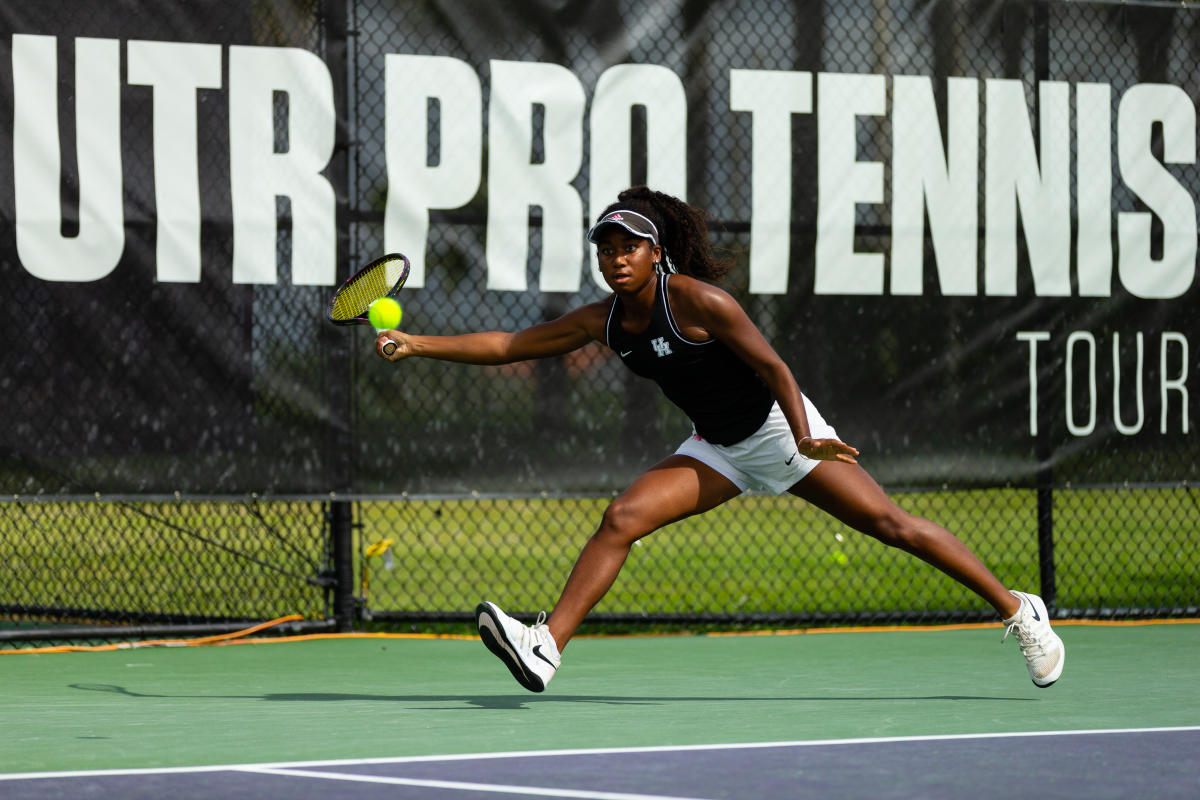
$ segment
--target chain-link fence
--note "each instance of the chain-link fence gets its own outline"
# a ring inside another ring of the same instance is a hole
[[[254,500],[210,502],[174,500],[25,501],[0,504],[0,558],[14,566],[0,578],[0,612],[6,620],[0,639],[21,643],[50,639],[229,630],[252,621],[302,614],[305,629],[333,627],[342,602],[351,621],[399,624],[420,629],[467,620],[480,597],[502,597],[510,607],[527,614],[551,605],[585,538],[597,522],[609,497],[515,497],[510,495],[354,501],[344,504],[349,538],[342,556],[347,598],[339,600],[335,503]],[[616,584],[589,619],[607,626],[704,626],[938,623],[990,620],[991,615],[970,592],[917,560],[863,537],[795,498],[749,496],[649,537],[635,547]],[[1009,584],[1034,589],[1055,600],[1059,617],[1087,618],[1195,616],[1200,554],[1195,546],[1200,510],[1194,489],[1114,487],[1055,491],[1053,551],[1039,551],[1039,512],[1036,491],[1017,489],[937,490],[897,494],[901,507],[949,526]]]
[[[403,327],[426,334],[524,327],[604,296],[582,237],[588,221],[623,186],[647,181],[710,211],[716,241],[738,259],[726,284],[871,473],[909,508],[957,532],[1007,584],[1040,590],[1064,616],[1196,614],[1199,451],[1190,397],[1196,366],[1196,97],[1200,95],[1198,16],[1186,3],[682,1],[678,3],[268,2],[156,3],[119,15],[106,3],[48,0],[33,7],[0,5],[12,36],[0,45],[0,128],[13,134],[0,159],[3,282],[21,312],[0,323],[8,350],[1,376],[6,424],[0,436],[0,555],[12,568],[0,585],[0,608],[20,626],[105,620],[130,625],[221,624],[297,612],[316,620],[460,618],[485,593],[520,611],[547,607],[607,500],[690,433],[683,416],[597,344],[556,360],[485,368],[419,360],[387,366],[369,351],[370,332],[333,329],[319,318],[333,283],[379,252],[401,249],[414,259]],[[606,619],[793,622],[984,619],[982,603],[924,565],[865,540],[790,498],[748,497],[645,539],[597,613]]]
[[[973,593],[914,558],[853,531],[793,497],[744,496],[706,515],[676,524],[638,542],[612,590],[597,607],[592,621],[691,624],[874,624],[904,622],[937,623],[992,620],[992,614]],[[1034,490],[1009,489],[949,490],[898,493],[897,503],[912,513],[939,521],[963,539],[1006,583],[1039,591],[1056,603],[1059,616],[1092,618],[1196,615],[1199,560],[1195,546],[1200,513],[1194,489],[1126,489],[1056,490],[1053,551],[1039,553],[1038,499]],[[607,499],[491,497],[360,503],[362,600],[368,618],[413,621],[465,619],[480,597],[496,597],[529,614],[552,605],[582,544],[598,522]]]
[[[174,631],[202,632],[231,630],[249,620],[275,619],[298,614],[311,621],[333,620],[334,556],[324,520],[330,512],[318,502],[237,500],[189,501],[174,499],[97,499],[91,502],[23,499],[0,504],[0,557],[7,566],[0,576],[0,638],[20,641],[53,637],[100,637],[117,625],[123,635],[151,636]]]

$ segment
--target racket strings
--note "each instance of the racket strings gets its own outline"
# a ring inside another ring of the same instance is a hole
[[[341,289],[333,300],[330,310],[330,317],[335,320],[350,320],[364,315],[372,302],[389,293],[391,286],[387,279],[387,263],[358,275]]]
[[[402,254],[390,254],[365,267],[340,287],[331,299],[328,310],[328,318],[335,323],[348,323],[365,319],[370,305],[376,300],[385,296],[395,296],[407,279],[409,271],[409,262]]]

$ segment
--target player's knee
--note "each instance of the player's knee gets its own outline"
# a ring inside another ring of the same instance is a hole
[[[870,523],[870,534],[885,544],[909,551],[920,550],[924,535],[919,519],[897,508],[874,515]]]
[[[603,515],[601,525],[594,536],[627,545],[650,532],[634,504],[620,496],[608,505]]]

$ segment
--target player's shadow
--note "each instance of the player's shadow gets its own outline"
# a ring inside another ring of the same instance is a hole
[[[554,694],[543,695],[525,694],[487,695],[467,694],[458,695],[414,694],[405,695],[387,694],[315,692],[272,693],[236,695],[185,695],[140,693],[112,684],[69,684],[70,689],[109,693],[135,698],[206,699],[222,700],[241,699],[274,702],[348,702],[359,701],[419,704],[426,710],[439,711],[482,709],[512,710],[528,708],[531,703],[578,703],[631,706],[665,705],[681,703],[742,702],[907,702],[918,701],[1033,702],[1033,697],[1015,697],[952,695],[918,696],[773,696],[707,697],[570,695]],[[425,707],[426,703],[452,703],[456,705],[439,708]]]

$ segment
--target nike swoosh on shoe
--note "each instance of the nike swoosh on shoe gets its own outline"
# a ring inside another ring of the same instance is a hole
[[[532,650],[533,654],[548,664],[553,668],[557,669],[557,666],[541,652],[543,646],[539,644],[533,647]]]

